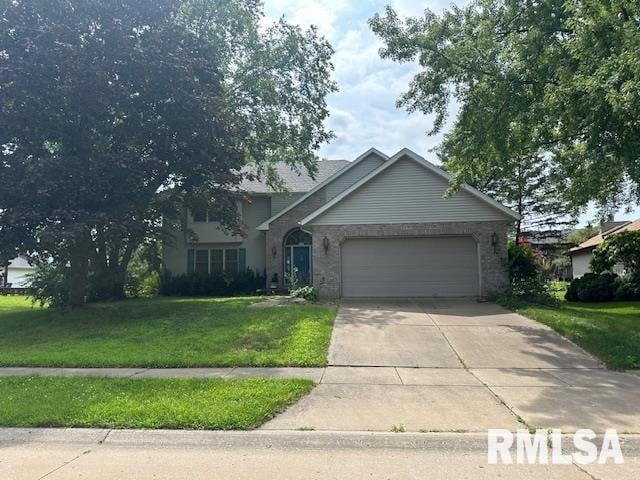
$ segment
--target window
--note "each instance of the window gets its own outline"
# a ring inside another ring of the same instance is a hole
[[[223,273],[234,274],[246,271],[246,249],[242,248],[216,248],[214,249],[197,249],[199,250],[189,249],[187,252],[187,272],[219,274]]]
[[[297,229],[290,232],[287,236],[285,240],[285,246],[294,245],[311,245],[312,241],[312,238],[310,234],[300,229]]]
[[[211,268],[210,273],[222,273],[224,268],[224,258],[223,254],[225,249],[212,249],[210,254],[211,260]]]
[[[207,213],[206,209],[197,209],[192,212],[193,220],[195,222],[206,222],[207,220]]]
[[[225,249],[224,254],[225,252],[224,259],[224,269],[225,273],[238,273],[238,249]]]
[[[195,261],[195,273],[208,273],[208,268],[209,260],[208,256],[209,252],[208,250],[196,250]]]
[[[193,222],[198,223],[215,222],[219,222],[220,220],[218,212],[214,212],[210,211],[205,208],[199,208],[192,211]]]

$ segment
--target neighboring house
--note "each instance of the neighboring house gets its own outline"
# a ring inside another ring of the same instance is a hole
[[[280,174],[291,189],[290,194],[275,192],[261,182],[247,182],[242,187],[248,197],[238,205],[246,230],[246,237],[227,235],[201,213],[195,219],[189,213],[187,226],[197,233],[198,243],[191,242],[186,234],[176,234],[176,241],[163,249],[165,267],[174,274],[193,272],[238,272],[247,268],[266,273],[268,282],[275,279],[280,287],[286,287],[286,274],[295,268],[301,279],[316,286],[322,298],[363,297],[486,296],[500,291],[507,285],[506,256],[507,231],[518,217],[516,213],[475,189],[465,185],[454,195],[446,196],[449,179],[445,172],[410,150],[404,149],[391,157],[371,148],[352,162],[326,160],[319,162],[319,173],[315,180],[282,167]]]
[[[32,273],[35,267],[31,265],[25,257],[17,257],[10,261],[2,273],[4,284],[0,286],[9,285],[13,288],[20,288],[29,287],[30,283],[27,277],[28,274]]]
[[[573,244],[566,241],[565,239],[572,230],[555,231],[529,230],[521,233],[521,238],[529,244],[534,249],[540,252],[543,261],[546,267],[555,278],[566,280],[571,278],[572,274],[569,259],[561,264],[557,262],[564,257],[567,250]]]
[[[572,262],[573,278],[579,278],[592,269],[590,265],[593,254],[593,250],[609,236],[626,231],[640,230],[640,219],[633,221],[615,221],[603,222],[601,225],[601,233],[590,238],[579,245],[568,250],[566,255],[570,256]]]

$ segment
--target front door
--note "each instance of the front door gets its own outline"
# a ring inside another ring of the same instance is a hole
[[[310,234],[298,228],[288,233],[284,240],[284,248],[285,256],[284,260],[285,284],[290,287],[292,277],[295,271],[296,283],[299,285],[310,285],[312,281],[311,249],[312,239]]]
[[[298,281],[301,284],[306,285],[310,285],[310,246],[304,245],[306,246],[292,246],[293,267],[296,269]]]

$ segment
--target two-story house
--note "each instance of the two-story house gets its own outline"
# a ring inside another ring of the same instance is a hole
[[[242,186],[246,198],[238,206],[246,232],[244,236],[227,235],[206,212],[189,212],[188,227],[196,233],[197,243],[178,233],[174,242],[163,249],[165,267],[174,274],[193,272],[240,272],[247,268],[266,273],[268,283],[276,276],[280,286],[285,286],[286,274],[295,268],[300,279],[316,286],[323,298],[358,297],[485,296],[498,292],[507,285],[506,256],[506,232],[518,215],[486,195],[464,184],[455,195],[446,196],[449,178],[445,172],[410,150],[404,149],[390,157],[375,149],[371,149],[352,161],[320,160],[316,178],[294,172],[284,164],[279,167],[279,174],[289,188],[289,193],[276,192],[260,181],[245,182]]]

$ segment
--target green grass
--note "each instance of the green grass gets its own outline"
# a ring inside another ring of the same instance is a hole
[[[69,377],[18,376],[14,377],[0,377],[0,427],[90,427],[113,428],[249,429],[257,427],[286,406],[310,391],[313,382],[305,380],[290,380],[259,378],[231,379],[137,379]]]
[[[558,299],[557,305],[551,306],[520,302],[501,302],[507,307],[551,327],[600,359],[610,368],[619,369],[640,369],[640,302],[620,302],[598,303],[567,302],[562,297],[564,292],[561,287],[554,292]]]
[[[33,307],[25,297],[0,296],[0,366],[98,367],[203,367],[226,366],[320,366],[325,364],[336,309],[315,305],[293,305],[271,308],[248,308],[257,298],[166,298],[140,299],[109,303],[92,304],[78,310],[62,311]]]

